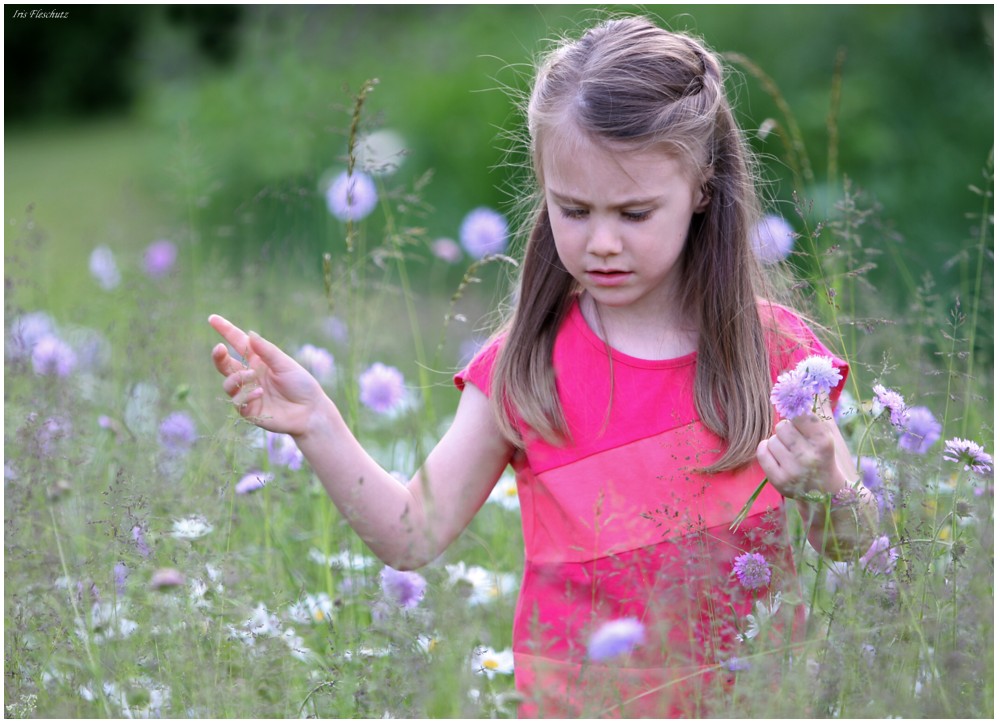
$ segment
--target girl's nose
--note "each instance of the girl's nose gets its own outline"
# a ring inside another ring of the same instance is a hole
[[[607,257],[622,252],[622,245],[619,233],[614,224],[596,221],[590,231],[588,238],[587,251],[591,254],[598,257]]]

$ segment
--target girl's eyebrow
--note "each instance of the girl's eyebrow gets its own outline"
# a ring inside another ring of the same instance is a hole
[[[659,197],[655,197],[627,199],[611,206],[614,208],[618,208],[641,207],[655,204],[659,201]],[[548,188],[548,193],[556,202],[579,206],[590,206],[589,203],[550,188]]]

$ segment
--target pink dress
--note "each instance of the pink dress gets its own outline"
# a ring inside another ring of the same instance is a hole
[[[551,446],[520,424],[526,450],[514,460],[525,547],[525,569],[515,615],[513,638],[516,686],[525,699],[520,716],[564,717],[701,715],[699,689],[719,685],[717,676],[739,649],[756,601],[769,602],[778,591],[798,592],[781,495],[767,485],[737,532],[728,531],[732,520],[764,476],[757,464],[710,477],[693,470],[716,460],[723,442],[700,423],[692,396],[697,353],[670,360],[641,360],[612,350],[614,396],[607,350],[574,303],[558,335],[553,360],[557,387],[573,443],[564,447]],[[807,355],[820,354],[834,358],[846,380],[847,366],[822,345],[800,319],[784,308],[765,306],[788,337],[771,335],[772,379]],[[588,640],[601,624],[630,617],[644,624],[644,641],[622,657],[597,661],[588,657]],[[470,382],[489,396],[491,373],[500,342],[485,347],[454,380],[460,389]],[[751,590],[743,586],[733,572],[735,558],[748,552],[763,555],[771,570],[770,584]]]

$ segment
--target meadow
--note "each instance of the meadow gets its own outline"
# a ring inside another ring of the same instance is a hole
[[[170,194],[152,200],[139,188],[115,189],[121,208],[72,207],[58,215],[8,189],[5,219],[4,582],[5,715],[12,718],[513,717],[516,706],[510,649],[511,627],[523,555],[516,493],[508,471],[466,532],[439,560],[417,572],[395,572],[376,560],[342,519],[289,439],[266,434],[235,415],[208,356],[216,340],[206,318],[214,311],[275,341],[313,371],[366,447],[386,469],[409,477],[448,422],[457,397],[451,377],[484,339],[516,276],[519,242],[516,212],[487,206],[440,210],[424,202],[435,181],[402,152],[371,106],[381,87],[358,83],[320,126],[330,126],[331,172],[270,185],[224,214],[209,199],[240,184],[199,165],[198,141],[173,158]],[[718,717],[993,718],[993,625],[993,154],[966,184],[967,217],[938,223],[954,230],[947,260],[914,259],[900,252],[889,209],[850,181],[851,168],[830,168],[823,202],[809,197],[811,168],[791,109],[759,129],[780,139],[790,187],[777,228],[794,234],[793,248],[760,247],[777,281],[825,328],[827,344],[853,366],[837,418],[881,511],[879,536],[872,548],[843,563],[819,559],[806,542],[794,506],[788,509],[800,580],[797,592],[769,592],[746,622],[743,657],[716,665],[734,684],[704,705]],[[85,143],[61,147],[59,134],[22,139],[7,155],[30,189],[32,168],[64,168],[66,189],[46,192],[73,200],[73,168],[85,167],[106,178],[126,173],[152,146],[133,126],[94,125]],[[795,648],[772,635],[767,620],[798,605],[808,613],[805,637]],[[875,276],[890,271],[904,294],[882,294]],[[762,86],[767,75],[747,58],[733,57]],[[346,171],[372,185],[336,191]],[[292,244],[307,227],[314,246]],[[779,89],[768,88],[777,109],[784,106]],[[68,254],[69,238],[85,247]]]

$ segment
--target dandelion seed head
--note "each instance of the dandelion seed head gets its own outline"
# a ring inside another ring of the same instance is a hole
[[[398,369],[376,362],[360,375],[359,379],[360,389],[360,400],[365,406],[379,414],[386,414],[397,408],[403,401],[405,394],[404,377]]]
[[[645,626],[637,619],[629,617],[610,621],[603,624],[592,634],[588,641],[587,650],[589,658],[596,661],[601,661],[616,658],[630,653],[637,647],[643,644],[645,640]]]
[[[767,587],[771,579],[771,569],[766,559],[760,554],[756,552],[747,552],[736,557],[733,562],[732,572],[737,578],[743,587],[750,590]]]
[[[765,265],[775,264],[787,258],[792,250],[796,235],[789,223],[783,217],[776,215],[767,215],[758,222],[751,235],[751,244],[759,260]]]
[[[492,209],[485,207],[479,207],[468,213],[461,224],[459,235],[462,247],[474,258],[481,259],[491,254],[501,253],[506,249],[508,233],[507,221],[505,217]]]
[[[377,190],[372,178],[363,172],[356,170],[350,175],[345,171],[339,174],[329,186],[326,193],[326,200],[329,211],[337,218],[343,221],[358,221],[369,215],[376,207],[378,200]]]

